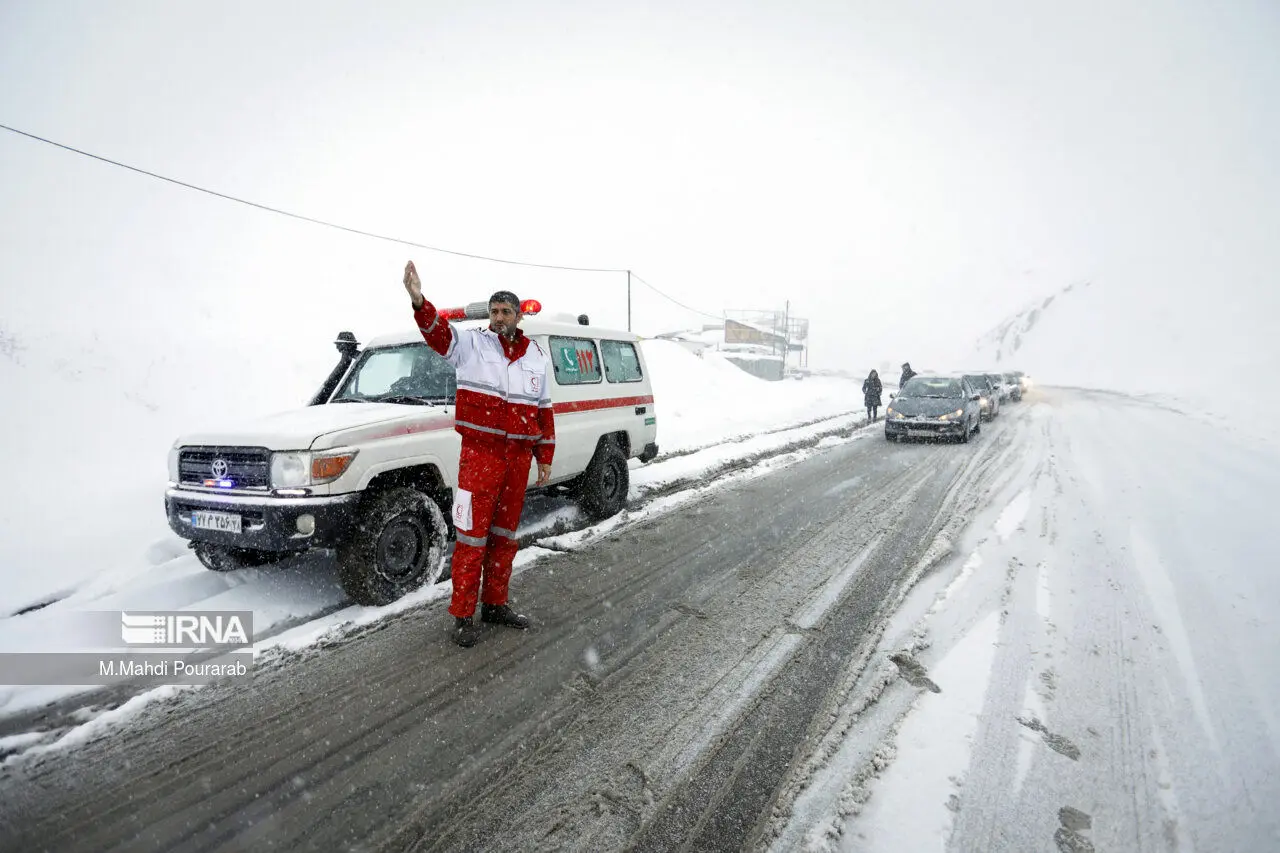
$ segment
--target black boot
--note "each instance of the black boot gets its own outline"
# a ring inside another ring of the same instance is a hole
[[[456,644],[465,648],[473,646],[478,641],[480,634],[480,628],[474,624],[473,617],[456,617],[454,629],[452,633],[453,639]]]
[[[523,630],[529,628],[530,622],[527,616],[516,614],[508,604],[494,605],[482,604],[481,611],[481,621],[488,623],[493,623]]]

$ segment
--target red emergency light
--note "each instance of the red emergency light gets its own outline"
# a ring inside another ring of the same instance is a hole
[[[487,302],[475,302],[463,307],[457,307],[438,309],[438,316],[446,320],[489,319],[489,307]],[[542,308],[541,304],[538,300],[526,299],[521,302],[520,309],[522,314],[532,315],[540,312]]]

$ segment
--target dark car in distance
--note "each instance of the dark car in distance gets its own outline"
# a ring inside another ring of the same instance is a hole
[[[886,411],[885,431],[886,439],[892,442],[902,438],[953,438],[966,443],[972,434],[979,432],[981,427],[980,392],[962,377],[916,376],[911,379],[895,394]]]

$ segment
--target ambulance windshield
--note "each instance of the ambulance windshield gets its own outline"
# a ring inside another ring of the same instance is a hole
[[[422,342],[400,346],[380,348],[363,352],[331,402],[391,402],[409,404],[438,403],[453,403],[456,395],[456,375],[454,367]]]

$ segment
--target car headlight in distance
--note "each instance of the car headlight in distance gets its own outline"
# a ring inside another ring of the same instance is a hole
[[[987,408],[989,405],[989,399],[983,396],[980,400],[980,406],[983,408]]]
[[[310,484],[310,455],[305,452],[277,452],[272,454],[271,465],[271,483],[273,488],[294,488]]]
[[[311,461],[311,483],[316,484],[322,484],[331,482],[339,478],[347,469],[358,452],[356,449],[348,448],[314,455]]]

